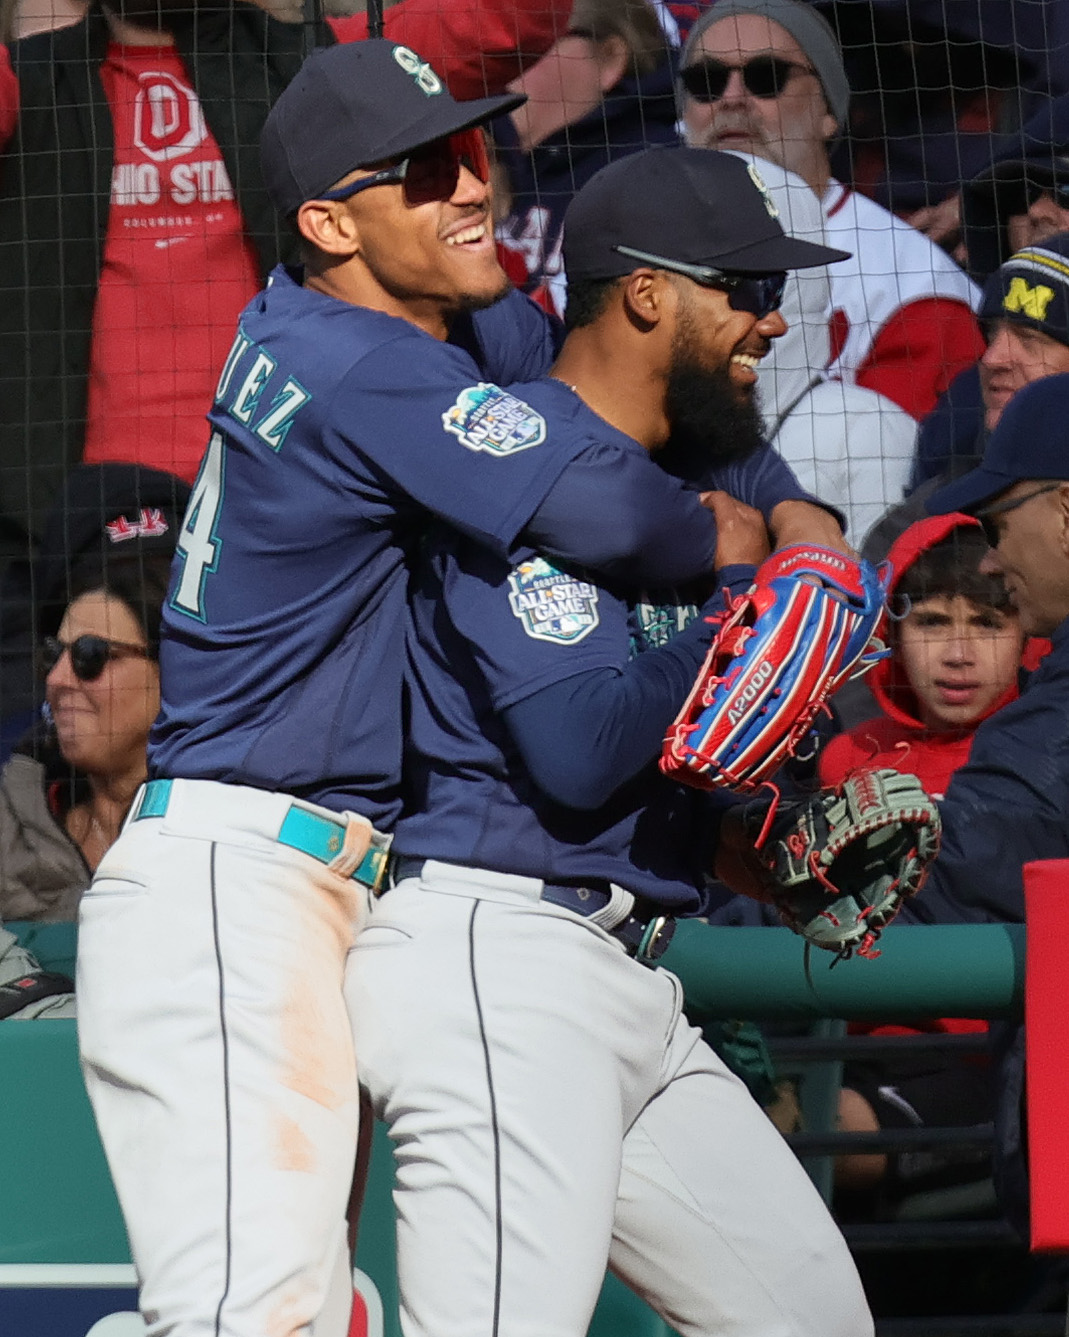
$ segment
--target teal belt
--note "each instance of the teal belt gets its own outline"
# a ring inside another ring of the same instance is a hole
[[[312,812],[294,802],[286,815],[275,838],[279,843],[308,855],[328,866],[343,849],[346,823]],[[389,852],[389,838],[373,831],[371,847],[350,878],[373,890],[378,890],[384,881]],[[139,803],[129,820],[164,817],[168,809],[173,782],[170,778],[147,781]]]

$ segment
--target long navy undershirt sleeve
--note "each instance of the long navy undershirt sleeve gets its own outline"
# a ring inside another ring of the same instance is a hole
[[[717,530],[712,514],[701,505],[695,493],[655,465],[644,452],[621,450],[617,445],[593,445],[581,453],[566,467],[525,528],[523,542],[572,566],[581,565],[608,577],[608,583],[657,586],[682,584],[713,572]]]
[[[707,472],[700,480],[701,490],[725,490],[738,500],[761,511],[768,523],[775,505],[787,500],[808,502],[830,512],[843,525],[844,517],[838,509],[805,490],[791,468],[772,446],[765,444],[755,452],[741,460],[717,467]]]
[[[595,669],[544,688],[504,711],[505,722],[534,783],[553,800],[576,809],[596,809],[659,754],[664,735],[689,692],[711,641],[713,628],[703,614],[723,609],[720,592],[703,607],[702,614],[665,646],[642,653],[623,669]],[[732,567],[731,574],[752,573],[753,568]]]

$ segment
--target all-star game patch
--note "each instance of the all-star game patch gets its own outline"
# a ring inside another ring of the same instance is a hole
[[[578,642],[599,624],[597,586],[558,570],[541,557],[518,565],[509,576],[509,602],[514,615],[522,622],[526,634],[534,639],[565,644]]]
[[[541,444],[546,438],[546,422],[542,415],[521,400],[491,383],[479,383],[462,391],[453,406],[442,415],[443,427],[469,449],[504,456]]]

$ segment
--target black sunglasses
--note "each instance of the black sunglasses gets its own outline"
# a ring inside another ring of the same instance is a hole
[[[1062,482],[1055,482],[1046,485],[1011,501],[990,506],[973,513],[979,523],[986,541],[991,548],[998,548],[1001,536],[999,529],[993,522],[994,518],[1010,513],[1035,498],[1055,490],[1062,486]]]
[[[330,201],[345,201],[366,189],[385,184],[402,184],[406,201],[410,206],[451,198],[457,189],[461,168],[466,168],[485,184],[490,178],[490,162],[486,139],[481,129],[475,128],[441,139],[414,151],[397,163],[382,169],[345,186],[323,192],[315,198]]]
[[[91,634],[83,634],[70,643],[54,637],[43,638],[40,657],[42,671],[45,676],[56,667],[64,654],[69,651],[72,671],[80,681],[89,682],[99,678],[108,662],[114,659],[138,657],[143,658],[153,658],[150,650],[146,647],[111,640]]]
[[[761,55],[740,64],[730,64],[711,58],[688,66],[681,71],[681,80],[686,90],[698,103],[709,103],[719,100],[725,92],[732,72],[737,71],[741,74],[744,86],[752,96],[766,100],[773,100],[779,96],[796,73],[816,73],[811,67],[776,56]]]
[[[657,268],[680,274],[703,286],[725,291],[732,310],[749,313],[760,320],[777,310],[781,306],[787,275],[783,271],[757,275],[732,274],[712,267],[673,260],[623,245],[616,245],[612,248],[620,254]]]

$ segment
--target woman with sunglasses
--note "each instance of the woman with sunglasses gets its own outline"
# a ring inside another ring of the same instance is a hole
[[[161,605],[167,588],[168,558],[113,562],[105,573],[91,569],[75,575],[72,596],[54,633],[40,642],[45,692],[45,723],[19,746],[0,774],[0,919],[72,920],[94,869],[117,836],[135,792],[145,778],[148,733],[159,708],[158,642]]]

